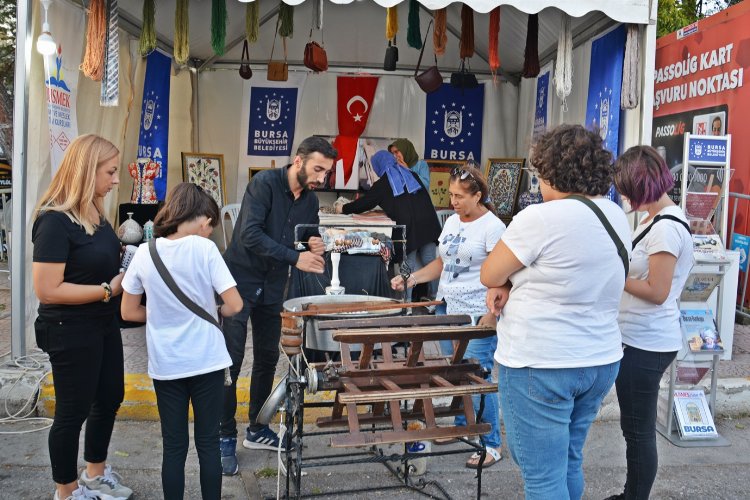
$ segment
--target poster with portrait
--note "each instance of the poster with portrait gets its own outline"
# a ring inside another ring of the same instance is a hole
[[[498,217],[507,224],[510,222],[513,216],[517,198],[519,193],[523,169],[525,162],[525,158],[513,158],[509,159],[497,158],[489,158],[484,174],[487,180],[489,191],[489,196],[495,208]]]
[[[195,184],[202,188],[212,196],[220,208],[226,204],[224,172],[224,158],[222,154],[215,154],[191,152],[182,152],[183,181]]]
[[[430,173],[430,181],[429,192],[433,205],[436,210],[441,209],[448,209],[452,208],[450,198],[449,189],[451,173],[455,167],[461,167],[465,165],[465,161],[449,160],[429,160],[425,160],[428,165]]]

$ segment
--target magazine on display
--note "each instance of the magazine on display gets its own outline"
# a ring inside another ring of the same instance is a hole
[[[719,437],[704,393],[702,390],[674,390],[674,412],[678,425],[679,433],[682,439],[688,440],[711,439],[715,439]]]
[[[712,312],[707,310],[691,310],[681,310],[681,327],[689,349],[689,353],[722,353],[724,349],[716,325]]]
[[[680,297],[680,302],[703,302],[707,301],[716,287],[720,284],[722,276],[714,273],[697,273],[689,275]]]
[[[697,261],[708,262],[717,262],[726,261],[727,257],[723,242],[718,234],[709,234],[705,235],[697,234],[693,234],[694,257]]]

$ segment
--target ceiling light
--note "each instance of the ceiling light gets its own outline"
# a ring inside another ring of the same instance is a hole
[[[50,28],[47,17],[48,10],[51,0],[40,0],[44,8],[45,18],[42,29],[42,32],[38,38],[36,44],[36,48],[39,53],[46,56],[54,54],[57,48],[56,43],[51,34]]]

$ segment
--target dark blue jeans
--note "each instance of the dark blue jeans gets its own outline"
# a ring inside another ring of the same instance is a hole
[[[224,369],[204,374],[173,380],[153,380],[160,418],[163,441],[162,484],[165,500],[180,500],[184,499],[185,477],[185,465],[189,444],[188,418],[189,414],[189,404],[192,403],[194,418],[194,440],[199,460],[201,493],[202,500],[220,500],[222,477],[219,443],[219,417],[221,412],[222,390],[224,379]]]
[[[618,376],[615,383],[621,415],[621,428],[626,441],[627,474],[625,492],[625,499],[648,499],[657,472],[658,462],[655,426],[656,422],[659,385],[663,374],[676,356],[676,352],[652,352],[625,345]]]
[[[250,386],[249,429],[256,431],[255,419],[272,390],[275,372],[279,357],[279,348],[282,304],[260,305],[252,305],[248,300],[243,299],[244,304],[241,312],[234,316],[224,319],[223,330],[227,348],[233,364],[230,369],[232,385],[224,388],[223,411],[221,417],[221,437],[237,437],[237,425],[235,417],[237,404],[236,383],[244,357],[247,334],[248,318],[251,323],[253,350],[253,361]]]

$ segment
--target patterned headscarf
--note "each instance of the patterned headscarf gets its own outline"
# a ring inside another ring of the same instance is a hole
[[[421,184],[414,177],[411,171],[399,165],[393,155],[387,151],[381,150],[372,156],[371,163],[376,174],[380,177],[387,173],[389,183],[393,193],[394,197],[400,196],[406,191],[413,194],[422,188]]]

